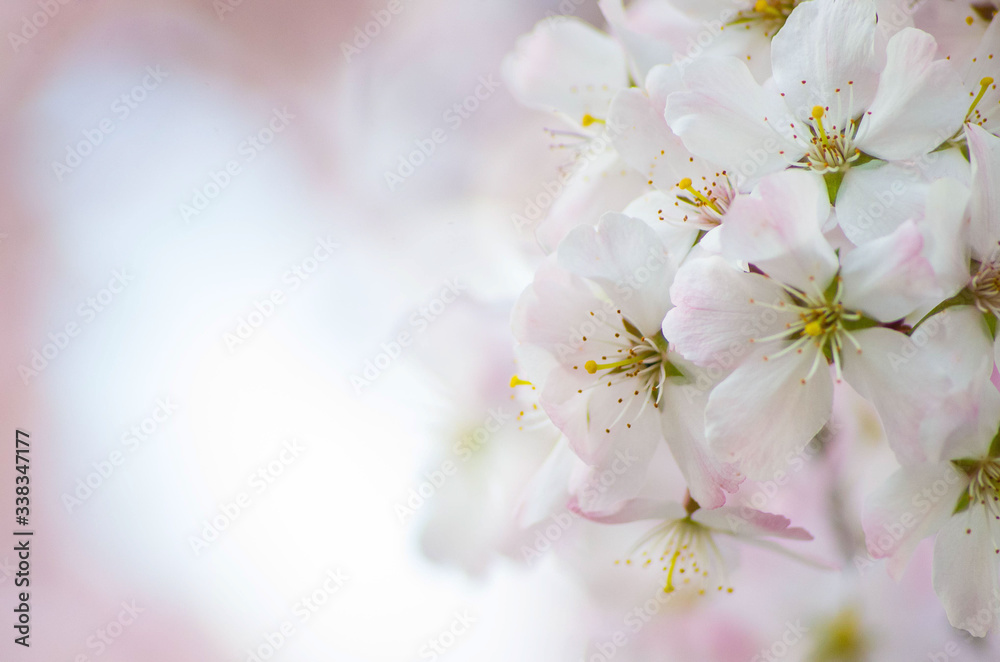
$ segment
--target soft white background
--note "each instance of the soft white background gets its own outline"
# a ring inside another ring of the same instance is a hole
[[[63,661],[241,661],[285,620],[297,625],[275,660],[408,660],[465,610],[479,622],[455,644],[453,660],[555,659],[562,637],[579,638],[569,610],[576,589],[543,572],[528,576],[504,566],[476,582],[423,561],[415,543],[418,518],[401,527],[393,510],[438,451],[427,409],[433,397],[416,368],[418,348],[406,351],[359,397],[350,381],[451,279],[460,278],[465,301],[505,304],[530,277],[531,238],[518,235],[509,219],[559,162],[546,148],[542,119],[519,109],[502,87],[455,131],[444,122],[443,112],[475,91],[480,76],[499,78],[501,57],[556,3],[537,0],[403,0],[403,10],[348,64],[340,47],[386,3],[247,0],[220,18],[210,0],[68,0],[16,53],[7,36],[40,9],[34,1],[6,0],[0,8],[0,132],[2,399],[0,498],[4,529],[13,528],[13,437],[16,426],[32,433],[32,649],[27,652],[11,644],[12,577],[0,575],[2,658]],[[385,183],[384,172],[439,126],[449,139],[393,194]],[[243,169],[205,211],[185,222],[179,207],[233,158]],[[195,555],[188,540],[243,491],[253,501],[207,550]],[[283,304],[234,352],[222,340],[275,287],[286,291]],[[304,625],[291,610],[336,568],[352,579]],[[52,165],[106,117],[116,128],[61,181]],[[256,159],[247,162],[238,145],[284,107],[295,118]],[[17,370],[71,321],[81,332],[26,385]],[[248,476],[275,460],[290,437],[305,449],[261,495],[248,484]],[[114,100],[141,83],[147,67],[159,66],[169,76],[123,119],[112,111]],[[70,514],[62,500],[116,450],[125,460]],[[123,268],[134,280],[88,323],[76,310]],[[282,276],[312,254],[318,237],[340,246],[295,292]],[[145,611],[102,653],[87,642],[131,601]],[[124,447],[121,437],[153,413],[158,399],[169,399],[178,409],[136,448]]]

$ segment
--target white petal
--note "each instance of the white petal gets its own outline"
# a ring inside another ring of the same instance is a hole
[[[856,245],[890,234],[905,221],[924,219],[930,184],[942,178],[951,178],[966,185],[970,183],[970,170],[968,162],[958,149],[952,149],[930,154],[915,162],[891,163],[876,161],[847,170],[835,203],[838,219],[846,236]]]
[[[571,175],[567,177],[558,176],[540,186],[536,193],[526,201],[525,218],[530,224],[548,209],[547,217],[537,226],[536,237],[544,249],[551,253],[570,230],[583,225],[596,225],[602,215],[609,210],[622,208],[648,188],[645,180],[628,166],[610,146],[610,139],[605,144],[595,141],[584,155],[579,158]]]
[[[666,103],[670,94],[684,90],[685,88],[682,70],[677,66],[660,65],[651,69],[645,80],[646,91],[658,112],[665,117]]]
[[[657,39],[647,31],[652,27],[660,27],[660,31],[678,31],[674,26],[684,18],[674,11],[665,16],[655,17],[660,26],[652,26],[650,17],[642,17],[638,20],[626,14],[621,0],[601,0],[598,4],[611,30],[626,47],[631,61],[631,69],[636,79],[642,81],[651,68],[657,65],[670,63],[673,59],[673,49],[667,39]],[[668,11],[672,9],[668,3],[663,3],[663,9]],[[630,7],[630,14],[635,8]]]
[[[655,335],[660,329],[665,315],[670,306],[669,291],[676,269],[674,260],[656,234],[645,222],[619,214],[608,213],[602,218],[597,228],[581,227],[569,234],[558,248],[559,264],[568,270],[598,283],[624,316],[646,334]]]
[[[832,408],[833,385],[825,359],[819,355],[821,363],[808,380],[818,353],[812,346],[800,353],[795,351],[773,359],[769,355],[774,354],[777,347],[762,347],[711,392],[706,413],[707,430],[710,446],[725,460],[735,462],[746,475],[755,480],[772,480],[776,472],[786,469],[789,458],[798,454],[829,420]]]
[[[895,580],[900,578],[919,542],[938,531],[952,515],[959,498],[968,487],[969,478],[949,461],[936,463],[921,464],[897,470],[879,489],[866,500],[863,519],[867,548],[872,559],[889,558],[888,571]]]
[[[967,125],[966,129],[973,174],[973,194],[971,202],[971,243],[974,255],[980,260],[987,259],[997,250],[1000,239],[1000,138],[975,125]]]
[[[871,241],[842,257],[843,303],[847,308],[864,312],[869,316],[886,323],[900,320],[926,302],[940,300],[941,291],[937,284],[934,271],[929,262],[923,255],[924,238],[913,221],[907,221],[890,235]]]
[[[699,232],[703,228],[693,223],[686,223],[670,211],[675,209],[676,198],[660,191],[652,191],[641,196],[629,204],[622,214],[642,220],[652,227],[671,254],[681,258],[689,253]]]
[[[785,95],[785,101],[800,119],[806,120],[812,116],[812,108],[818,105],[828,109],[828,128],[834,125],[843,129],[849,119],[859,116],[872,100],[878,78],[877,61],[875,54],[876,11],[874,3],[869,0],[815,0],[798,4],[772,42],[772,65],[776,84]]]
[[[687,261],[678,272],[671,290],[671,297],[675,307],[668,312],[663,324],[663,335],[681,355],[699,365],[717,365],[727,369],[747,358],[757,339],[770,336],[786,328],[788,324],[798,319],[796,313],[780,311],[789,302],[784,292],[775,282],[760,275],[738,271],[722,258],[714,256]]]
[[[926,212],[920,226],[925,238],[924,252],[936,274],[943,298],[952,297],[965,287],[969,278],[970,250],[969,238],[971,230],[966,212],[970,198],[970,192],[967,186],[952,178],[935,180],[930,186],[926,198]]]
[[[837,197],[836,206],[838,221],[846,236],[857,245],[891,234],[906,220],[918,218],[922,215],[925,191],[927,184],[922,181],[916,166],[874,161],[859,167],[852,168],[846,173]]]
[[[830,212],[829,198],[821,178],[813,173],[797,170],[791,170],[765,177],[750,196],[739,196],[731,205],[722,228],[722,244],[724,256],[753,264],[772,277],[810,295],[822,293],[838,270],[837,256],[823,235],[821,229]]]
[[[790,123],[789,115],[777,92],[767,90],[759,85],[743,62],[735,58],[704,58],[695,59],[683,72],[687,90],[671,94],[667,101],[666,116],[669,124],[691,152],[734,173],[740,173],[748,178],[782,170],[804,154],[803,148],[780,133],[775,127],[787,127]]]
[[[937,47],[933,36],[914,28],[907,28],[893,36],[888,45],[888,60],[879,83],[878,91],[863,120],[857,141],[858,146],[867,153],[885,160],[903,160],[915,158],[929,152],[947,140],[961,128],[967,108],[959,75],[951,63],[945,60],[934,60]]]
[[[936,435],[932,440],[938,442],[941,448],[938,458],[979,458],[987,456],[992,442],[1000,428],[1000,392],[981,371],[977,382],[948,398],[944,406],[930,415],[923,423],[921,431],[925,436],[929,434]],[[974,338],[968,347],[970,354],[986,343]],[[992,369],[991,363],[986,372],[987,376]]]
[[[566,437],[561,437],[556,445],[524,490],[516,509],[516,518],[519,525],[523,527],[534,525],[565,505],[568,498],[567,486],[572,471],[581,462],[571,450]]]
[[[722,463],[708,449],[705,434],[705,406],[707,402],[707,394],[693,389],[680,388],[670,385],[665,389],[664,398],[659,407],[663,436],[669,446],[673,457],[685,478],[692,498],[704,508],[712,509],[723,505],[726,501],[726,493],[735,493],[742,480],[733,466]]]
[[[595,511],[606,510],[625,500],[635,497],[639,493],[646,481],[650,462],[662,438],[657,415],[652,407],[648,407],[641,415],[632,419],[632,428],[625,428],[624,423],[607,435],[607,445],[600,460],[592,465],[582,484],[575,486],[580,506],[585,511]],[[592,416],[614,411],[606,407],[594,407],[590,410]],[[606,416],[601,420],[591,420],[593,428],[610,422]],[[604,430],[594,430],[597,435],[604,434]]]
[[[971,507],[966,511],[956,515],[949,520],[938,535],[934,551],[933,585],[953,627],[967,630],[975,636],[984,637],[997,621],[998,576],[997,565],[999,558],[991,531],[992,526],[984,508]]]
[[[536,273],[534,282],[524,291],[515,306],[512,316],[512,325],[515,338],[519,343],[539,346],[556,356],[565,357],[562,364],[571,365],[578,359],[573,354],[583,357],[581,339],[583,323],[594,318],[589,313],[605,309],[605,303],[600,300],[579,276],[569,273],[558,265],[556,259],[552,256],[541,265]],[[566,352],[568,346],[574,347],[580,352]]]
[[[670,190],[684,177],[695,177],[698,173],[681,173],[677,168],[686,163],[690,167],[689,154],[681,141],[668,126],[661,110],[657,110],[654,102],[640,90],[633,88],[619,93],[613,101],[608,121],[615,148],[628,164],[658,189]],[[685,171],[694,170],[689,167]]]
[[[942,375],[938,357],[926,348],[926,342],[920,347],[910,338],[903,334],[886,328],[871,328],[852,333],[860,349],[847,342],[841,355],[844,378],[855,390],[873,404],[884,427],[889,444],[902,464],[925,461],[928,457],[919,442],[919,426],[926,413],[939,403],[948,386],[947,379]]]
[[[644,392],[634,397],[634,384],[629,381],[609,385],[581,371],[554,371],[542,392],[541,404],[552,421],[568,438],[572,449],[584,462],[599,472],[614,463],[619,453],[631,454],[627,474],[634,479],[630,484],[628,480],[621,481],[617,488],[625,491],[641,483],[653,454],[662,438],[658,415],[651,404],[643,405]],[[619,499],[634,495],[615,492],[615,498]]]
[[[610,37],[577,18],[568,17],[557,20],[546,19],[540,22],[533,31],[518,41],[515,51],[506,57],[503,63],[503,74],[513,95],[525,106],[562,114],[573,123],[580,124],[586,114],[605,120],[612,97],[620,90],[628,86],[628,74],[625,54],[620,46]]]

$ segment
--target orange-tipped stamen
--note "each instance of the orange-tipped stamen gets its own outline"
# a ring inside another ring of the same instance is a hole
[[[581,122],[583,127],[587,128],[596,123],[605,124],[605,120],[600,119],[593,116],[588,113],[584,115]]]

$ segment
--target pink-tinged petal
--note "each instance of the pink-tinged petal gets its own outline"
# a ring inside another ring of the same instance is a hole
[[[775,282],[760,275],[738,271],[722,258],[713,256],[689,261],[679,269],[671,289],[671,298],[675,307],[667,313],[662,328],[665,337],[674,349],[686,359],[703,366],[719,365],[727,369],[745,359],[754,347],[755,340],[770,336],[784,329],[799,318],[795,313],[780,310],[789,302],[786,294]]]
[[[569,232],[578,226],[594,226],[608,210],[624,208],[628,203],[649,188],[644,179],[627,165],[610,145],[610,139],[606,137],[594,141],[577,160],[571,175],[567,177],[559,175],[539,186],[536,194],[527,199],[523,218],[535,228],[536,238],[544,250],[551,253]],[[543,221],[535,225],[534,221],[547,211]]]
[[[573,491],[584,510],[603,510],[611,508],[622,501],[636,497],[646,484],[651,461],[662,439],[657,417],[650,406],[641,416],[632,420],[631,428],[626,428],[624,423],[603,440],[606,445],[599,462],[592,465],[581,481],[573,486]],[[594,431],[597,437],[604,433],[604,429]],[[597,425],[609,423],[606,419]],[[597,412],[596,406],[590,413]]]
[[[652,404],[643,405],[643,400],[634,396],[635,385],[627,381],[607,386],[607,382],[595,383],[595,379],[583,370],[576,371],[556,370],[551,374],[541,395],[540,403],[554,424],[569,438],[571,447],[582,460],[592,467],[603,469],[616,458],[619,452],[627,452],[643,475],[662,437],[658,416]]]
[[[642,220],[650,226],[667,248],[668,252],[682,261],[683,257],[689,254],[702,227],[693,223],[686,223],[681,219],[669,213],[675,210],[676,197],[660,191],[650,191],[630,203],[623,211],[624,215]]]
[[[932,439],[945,440],[938,458],[978,458],[986,456],[1000,426],[1000,393],[988,378],[982,377],[989,371],[981,371],[977,381],[948,398],[943,406],[928,417],[921,429],[925,436],[937,434]],[[972,344],[967,349],[970,353],[977,348]]]
[[[699,510],[694,513],[693,519],[716,530],[729,532],[736,536],[743,538],[777,537],[785,539],[806,541],[813,540],[813,536],[807,531],[799,527],[791,527],[789,519],[781,515],[764,512],[744,506],[725,506],[712,510]]]
[[[659,189],[667,191],[673,189],[680,180],[686,177],[698,182],[703,178],[713,179],[718,169],[701,159],[694,159],[681,140],[670,128],[666,121],[665,110],[667,99],[671,93],[685,90],[681,71],[678,67],[660,65],[652,69],[646,79],[646,94],[636,89],[629,90],[630,94],[620,94],[613,103],[611,118],[615,120],[613,136],[616,148],[638,171],[649,177]],[[637,130],[631,133],[623,127],[635,126]]]
[[[927,348],[926,336],[920,346],[904,334],[885,328],[872,328],[851,333],[858,346],[845,341],[841,357],[844,379],[875,407],[884,428],[889,444],[901,464],[909,464],[926,461],[928,455],[919,440],[919,426],[925,415],[940,403],[949,386],[948,379],[943,373],[947,364]]]
[[[581,462],[571,450],[566,437],[561,437],[549,455],[524,489],[515,512],[516,520],[521,527],[529,527],[541,521],[565,506],[569,498],[568,491],[569,480],[573,470],[579,466]]]
[[[933,269],[923,254],[924,237],[913,221],[907,221],[890,235],[869,242],[855,249],[842,258],[843,304],[849,309],[860,311],[884,323],[900,320],[923,304],[941,300],[942,294]]]
[[[532,367],[528,374],[531,381],[543,384],[549,370],[560,364],[570,367],[589,358],[586,342],[581,339],[591,327],[599,328],[593,322],[591,312],[605,311],[605,304],[595,296],[583,279],[560,268],[553,255],[539,267],[533,283],[522,294],[512,311],[512,329],[514,337],[521,347],[532,346],[542,350],[549,356],[548,360],[542,360],[534,353],[527,353]]]
[[[966,186],[970,184],[969,163],[957,148],[931,154],[915,162],[901,163],[889,163],[877,161],[849,169],[845,175],[836,200],[836,210],[839,224],[850,241],[857,245],[891,234],[906,220],[934,220],[927,213],[928,197],[932,183],[944,178],[954,179]],[[950,208],[957,205],[957,201],[951,201]]]
[[[663,117],[665,122],[666,103],[671,93],[684,91],[685,87],[682,70],[678,67],[661,64],[651,69],[645,80],[646,91],[655,108]]]
[[[984,636],[996,625],[998,614],[996,605],[1000,596],[997,567],[1000,558],[992,533],[992,524],[985,508],[972,507],[950,518],[937,536],[934,551],[933,585],[952,626],[966,630],[976,637]]]
[[[922,401],[928,410],[919,427],[920,443],[928,459],[932,461],[984,455],[1000,424],[1000,396],[989,382],[994,367],[991,335],[982,313],[972,306],[957,306],[945,310],[923,321],[912,334],[909,345],[904,345],[903,352],[890,355],[890,368],[916,356],[918,351],[923,355],[918,361],[918,371],[925,369],[938,375],[927,387],[937,389],[935,394],[920,393],[921,384],[917,384],[915,396]]]
[[[813,173],[796,170],[790,170],[764,178],[751,195],[737,197],[731,205],[722,228],[722,244],[724,255],[731,259],[749,262],[777,280],[812,295],[822,293],[838,270],[838,259],[833,249],[824,237],[821,230],[830,213],[829,198],[821,178]]]
[[[719,461],[708,449],[705,434],[705,409],[708,393],[689,389],[667,387],[659,407],[663,435],[674,459],[685,479],[692,498],[704,508],[710,509],[722,506],[726,501],[726,493],[735,493],[744,479],[733,466]]]
[[[608,122],[613,129],[611,133],[615,148],[625,161],[651,184],[661,190],[670,190],[683,178],[691,175],[678,171],[677,166],[687,161],[688,153],[680,139],[672,132],[663,115],[662,109],[658,110],[652,100],[639,89],[633,88],[619,92],[612,103]]]
[[[971,0],[967,3],[959,2],[922,2],[918,4],[909,4],[911,0],[893,0],[899,8],[904,8],[912,17],[912,26],[933,34],[938,42],[939,52],[957,64],[972,58],[990,21],[985,16],[970,10],[974,8],[989,10],[989,0],[981,3],[977,0]],[[994,33],[995,44],[1000,45],[1000,32]],[[894,13],[894,20],[900,13]],[[883,21],[889,24],[893,21]]]
[[[646,520],[655,520],[670,521],[684,518],[686,514],[684,507],[676,502],[642,498],[633,499],[619,503],[613,508],[600,511],[583,509],[578,499],[574,498],[570,501],[569,508],[574,512],[592,521],[608,524],[618,524]]]
[[[888,572],[895,580],[900,578],[919,542],[941,529],[951,516],[960,497],[968,487],[969,478],[949,461],[936,463],[921,464],[900,469],[866,500],[862,521],[869,555],[874,559],[889,558]]]
[[[607,296],[622,314],[645,334],[654,335],[659,331],[666,313],[670,306],[669,291],[676,269],[674,260],[651,227],[642,221],[619,214],[608,213],[602,218],[597,228],[581,227],[569,234],[559,247],[559,265],[566,269],[601,285]]]
[[[881,161],[874,161],[863,166],[850,168],[845,175],[836,200],[836,209],[838,221],[848,239],[856,245],[889,235],[907,220],[920,218],[923,213],[927,184],[923,181],[917,168],[909,164],[886,163]]]
[[[774,78],[778,88],[785,94],[785,101],[800,119],[807,120],[812,114],[812,108],[818,105],[828,109],[829,126],[845,127],[849,119],[856,117],[868,106],[873,97],[878,79],[878,61],[875,53],[876,7],[870,0],[818,0],[799,4],[772,41],[772,63]]]
[[[965,100],[959,74],[951,63],[945,60],[934,60],[937,46],[933,36],[914,28],[906,28],[890,39],[887,52],[887,64],[881,76],[877,93],[862,122],[856,144],[865,152],[885,160],[906,160],[916,158],[931,151],[947,140],[961,128],[968,106]]]
[[[788,458],[798,454],[829,420],[832,408],[833,384],[825,360],[818,356],[819,366],[815,365],[818,350],[810,345],[801,353],[794,351],[772,359],[770,355],[780,350],[778,343],[770,343],[765,347],[761,347],[712,391],[706,413],[708,442],[722,460],[733,462],[750,478],[756,480],[772,480],[776,472],[786,469]]]
[[[584,462],[590,466],[595,466],[603,460],[607,452],[608,446],[604,436],[593,433],[588,420],[591,392],[585,390],[593,385],[593,379],[589,379],[584,370],[575,371],[558,369],[552,371],[547,378],[539,398],[539,403],[552,422],[569,440],[570,449]]]
[[[515,51],[504,59],[502,72],[512,93],[522,104],[529,107],[561,114],[576,125],[582,125],[585,114],[604,120],[612,98],[619,90],[628,87],[628,69],[624,51],[611,37],[599,31],[580,19],[568,17],[557,20],[542,20],[533,31],[518,41]]]
[[[972,306],[956,306],[948,309],[926,320],[912,333],[911,338],[916,344],[927,347],[937,360],[939,373],[948,376],[949,391],[966,389],[974,385],[978,387],[988,381],[994,362],[990,354],[991,336],[982,313]]]
[[[651,68],[659,64],[669,63],[673,60],[674,54],[671,42],[678,40],[688,21],[667,3],[657,3],[659,15],[634,16],[634,6],[627,15],[621,0],[600,0],[598,5],[612,32],[626,48],[630,60],[632,73],[636,80],[643,80]],[[660,34],[652,34],[653,29]]]
[[[971,252],[969,240],[971,229],[969,219],[966,213],[970,199],[969,188],[955,179],[946,178],[935,181],[930,185],[926,198],[926,212],[920,226],[925,238],[924,253],[934,270],[943,298],[950,298],[963,289],[968,281]]]
[[[740,59],[703,57],[695,60],[683,72],[687,90],[669,95],[665,114],[669,125],[692,153],[735,173],[742,173],[748,177],[782,170],[804,154],[804,150],[779,131],[791,124],[790,116],[778,93],[761,87],[755,80],[746,65]]]
[[[977,125],[967,125],[966,131],[973,173],[973,192],[970,211],[972,220],[970,236],[973,253],[980,261],[990,258],[997,249],[1000,242],[1000,139]]]

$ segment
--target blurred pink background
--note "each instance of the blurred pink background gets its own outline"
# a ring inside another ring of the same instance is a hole
[[[529,236],[518,236],[508,219],[554,163],[541,134],[541,120],[520,110],[501,86],[457,127],[443,113],[475,92],[481,77],[498,79],[501,58],[556,2],[403,0],[391,14],[385,2],[226,0],[11,0],[2,4],[0,162],[3,167],[0,260],[3,282],[3,428],[8,439],[0,474],[3,512],[13,530],[14,428],[31,433],[32,648],[13,645],[13,537],[0,553],[4,634],[0,658],[62,662],[146,660],[248,660],[258,650],[282,660],[413,660],[465,610],[478,620],[454,645],[457,658],[510,659],[520,647],[543,653],[531,641],[548,609],[524,579],[468,580],[422,561],[413,526],[401,526],[392,507],[405,497],[438,441],[420,425],[430,397],[406,377],[418,361],[416,350],[397,358],[373,386],[356,393],[351,381],[414,314],[457,278],[465,301],[508,301],[527,278]],[[394,192],[384,175],[438,127],[448,139]],[[226,528],[203,546],[193,543],[213,520]],[[356,33],[380,18],[385,22],[367,42]]]
[[[590,662],[632,609],[658,590],[657,579],[611,565],[644,530],[576,525],[537,563],[518,562],[517,543],[503,536],[512,498],[552,446],[510,425],[443,488],[417,498],[498,404],[529,410],[516,424],[529,429],[530,404],[508,403],[513,363],[507,316],[543,256],[529,230],[512,222],[568,159],[549,148],[552,119],[519,107],[501,82],[501,60],[539,20],[566,11],[600,26],[597,3],[572,0],[285,0],[6,0],[1,7],[0,94],[2,368],[0,498],[5,543],[0,555],[0,659],[48,662],[195,662],[468,660]],[[855,604],[886,646],[939,653],[953,638],[930,587],[928,541],[899,588],[877,571],[862,577],[804,569],[763,554],[747,554],[743,587],[729,600],[656,620],[621,650],[618,660],[750,659],[783,636],[788,619],[806,618],[813,638],[782,659],[804,660],[846,604]],[[31,648],[14,645],[14,430],[31,434]],[[797,480],[872,487],[885,478],[872,411],[846,400],[857,427],[844,434],[871,456],[862,475],[805,471]],[[787,490],[769,505],[812,513],[822,556],[835,538],[826,507]],[[851,494],[838,507],[859,509]]]

